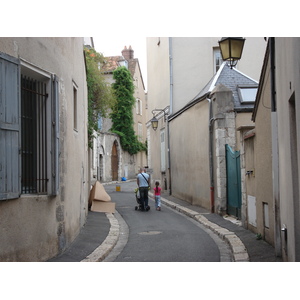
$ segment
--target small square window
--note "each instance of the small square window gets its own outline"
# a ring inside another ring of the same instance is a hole
[[[241,103],[254,103],[256,98],[257,90],[257,86],[239,86],[238,89],[239,96],[241,101]]]

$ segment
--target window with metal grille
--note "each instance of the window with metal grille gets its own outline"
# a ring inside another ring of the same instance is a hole
[[[22,171],[21,176],[21,192],[24,194],[32,193],[45,194],[47,193],[47,184],[48,180],[47,175],[47,100],[48,96],[45,83],[39,81],[22,75],[21,78],[21,167]]]
[[[0,201],[19,198],[22,193],[27,194],[32,193],[37,194],[58,195],[60,191],[60,172],[59,157],[60,153],[59,104],[59,78],[54,74],[50,73],[19,59],[0,52]]]

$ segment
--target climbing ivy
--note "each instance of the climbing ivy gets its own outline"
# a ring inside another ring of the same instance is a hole
[[[106,83],[104,75],[101,71],[100,67],[104,62],[104,56],[100,53],[96,52],[93,48],[84,48],[86,63],[87,78],[88,96],[88,131],[89,147],[92,148],[92,141],[94,137],[94,132],[97,132],[98,128],[98,121],[99,117],[107,117],[108,111],[112,108],[116,101],[111,85]]]
[[[121,144],[123,150],[128,151],[132,155],[137,153],[140,151],[146,151],[146,145],[140,142],[137,136],[134,131],[133,108],[135,104],[134,91],[134,86],[133,82],[132,77],[129,71],[126,67],[118,67],[113,73],[113,77],[115,81],[112,85],[117,101],[110,116],[112,120],[113,124],[111,131],[119,135]]]

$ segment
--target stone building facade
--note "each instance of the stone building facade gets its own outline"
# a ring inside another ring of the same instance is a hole
[[[85,223],[88,210],[89,180],[87,133],[87,92],[83,45],[83,38],[58,38],[9,37],[0,39],[0,179],[0,261],[44,261],[60,253],[74,240]]]

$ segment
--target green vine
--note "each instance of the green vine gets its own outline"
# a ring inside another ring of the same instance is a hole
[[[146,151],[146,145],[138,140],[138,138],[134,130],[133,112],[133,108],[135,104],[134,91],[134,86],[133,82],[132,77],[129,71],[126,67],[118,67],[113,73],[113,77],[115,81],[112,85],[117,101],[110,116],[112,120],[113,124],[111,131],[119,135],[120,137],[120,142],[123,150],[127,151],[132,155],[137,153],[140,151]]]
[[[88,133],[89,147],[92,148],[92,141],[94,137],[94,133],[98,131],[98,121],[99,117],[106,117],[108,113],[109,109],[111,109],[115,103],[116,99],[113,93],[113,90],[110,85],[106,83],[105,79],[104,74],[101,73],[100,67],[104,62],[104,56],[100,53],[96,52],[93,48],[85,48],[84,50],[85,54],[87,75],[88,99]]]

